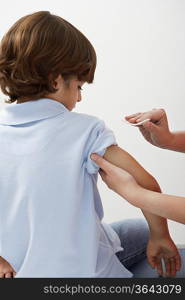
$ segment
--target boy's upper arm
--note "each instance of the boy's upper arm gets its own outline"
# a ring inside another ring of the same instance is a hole
[[[129,172],[135,179],[138,183],[138,184],[147,189],[148,189],[156,191],[160,191],[160,188],[156,180],[133,158],[130,154],[119,147],[114,145],[108,147],[104,155],[104,158],[108,161],[121,168]]]
[[[85,163],[87,171],[90,174],[94,174],[98,173],[99,168],[97,164],[90,158],[91,153],[96,153],[102,156],[103,156],[107,148],[111,145],[117,145],[116,140],[114,134],[110,129],[106,127],[104,121],[100,120],[96,120],[96,121],[90,132],[87,145],[86,146],[85,156],[86,160]]]

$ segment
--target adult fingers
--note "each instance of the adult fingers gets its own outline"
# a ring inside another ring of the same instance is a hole
[[[112,164],[107,161],[100,156],[94,153],[92,154],[90,155],[92,156],[90,156],[93,161],[103,170],[105,171],[103,172],[109,173],[111,172],[113,167]]]
[[[163,118],[166,114],[165,110],[163,109],[155,109],[141,113],[134,114],[129,116],[125,117],[126,120],[132,123],[136,122],[136,121],[138,122],[146,120],[144,119],[149,119],[153,122],[158,122],[163,119]]]
[[[171,270],[171,276],[174,277],[175,276],[177,271],[176,268],[176,261],[175,257],[171,257],[173,258],[170,258]]]
[[[5,278],[12,278],[12,273],[11,272],[7,272],[5,275]]]
[[[144,126],[140,126],[138,127],[140,131],[144,136],[149,138],[150,136],[150,131],[146,129],[148,128],[146,128],[142,127]]]
[[[156,125],[153,123],[149,121],[147,121],[147,122],[142,124],[141,126],[146,130],[155,134],[157,134],[158,133],[160,129],[158,125]]]
[[[128,119],[136,117],[142,114],[143,113],[138,112],[140,113],[136,113],[131,115],[125,116],[125,119],[128,120]]]
[[[156,258],[156,268],[159,275],[163,275],[163,271],[161,258]]]
[[[178,272],[181,268],[181,266],[182,264],[180,255],[178,255],[180,254],[176,255],[175,259],[176,257],[176,269]]]
[[[156,267],[156,263],[155,258],[149,258],[148,256],[148,262],[153,269]]]
[[[4,272],[0,272],[0,278],[4,278]]]
[[[134,117],[127,120],[131,123],[138,123],[135,121],[137,121],[139,117],[140,119],[140,116],[138,117]]]
[[[166,276],[171,276],[171,262],[169,258],[164,258],[165,267],[166,271]]]
[[[100,175],[103,181],[105,181],[106,178],[105,177],[106,175],[104,171],[100,169],[99,172]]]
[[[163,118],[166,114],[165,110],[163,109],[154,109],[151,111],[143,114],[144,117],[148,116],[148,117],[151,121],[155,123],[158,122],[163,119]]]

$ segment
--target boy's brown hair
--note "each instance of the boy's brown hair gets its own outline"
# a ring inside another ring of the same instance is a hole
[[[59,16],[54,15],[47,11],[38,11],[38,12],[24,16],[15,23],[2,38],[0,45],[0,86],[3,93],[9,96],[9,103],[14,102],[17,98],[24,97],[30,97],[33,101],[43,97],[49,93],[53,93],[57,91],[53,86],[54,81],[60,73],[68,85],[70,79],[75,76],[80,81],[91,83],[93,82],[96,65],[96,54],[94,49],[89,40],[76,28],[71,24]]]

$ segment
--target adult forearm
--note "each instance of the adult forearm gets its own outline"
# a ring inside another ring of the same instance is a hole
[[[148,223],[150,230],[151,236],[155,236],[159,237],[160,236],[169,235],[168,227],[166,218],[153,214],[153,213],[141,208],[142,212],[146,219]],[[160,195],[161,191],[160,187],[157,182],[158,181],[155,181],[156,187],[155,185],[151,187],[150,188],[150,184],[147,188],[148,190],[158,192]]]
[[[138,185],[137,188],[135,186],[134,192],[130,193],[124,194],[124,197],[133,205],[143,210],[162,217],[166,218],[185,224],[185,197],[182,197],[169,195],[147,190],[143,188]]]
[[[156,212],[151,209],[149,209],[149,205],[145,205],[149,197],[150,193],[156,193],[157,195],[161,195],[161,190],[159,186],[156,181],[156,183],[153,187],[148,186],[147,189],[142,187],[138,185],[138,188],[134,188],[131,192],[126,195],[124,190],[124,197],[128,199],[130,203],[140,208],[148,223],[150,230],[151,235],[154,236],[158,236],[156,237],[167,235],[169,234],[167,222],[165,216],[161,216],[160,214],[156,214],[154,213]],[[147,193],[145,195],[145,192],[149,192]]]
[[[170,150],[177,151],[177,152],[181,152],[185,153],[185,131],[180,131],[176,132],[172,132],[171,138],[169,142],[169,143],[166,148]]]
[[[169,232],[166,218],[164,218],[160,216],[154,214],[150,212],[145,209],[141,209],[143,214],[145,217],[147,221],[149,226],[150,232],[151,237],[158,237],[156,238],[163,237],[169,235]]]

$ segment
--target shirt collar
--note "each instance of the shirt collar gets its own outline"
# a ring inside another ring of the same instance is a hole
[[[17,102],[14,102],[10,104],[8,103],[3,103],[2,107],[0,110],[0,124],[12,125],[21,124],[27,123],[56,116],[65,112],[69,112],[69,110],[61,103],[55,100],[47,98],[41,98],[41,99],[29,101],[22,103],[17,104]]]

